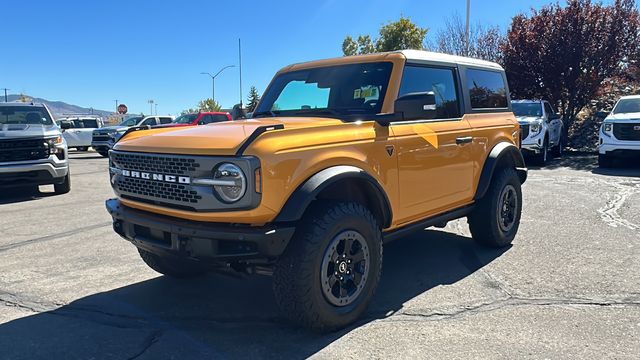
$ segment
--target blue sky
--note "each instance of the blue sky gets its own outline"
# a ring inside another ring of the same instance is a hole
[[[237,39],[242,38],[243,96],[245,100],[250,86],[255,85],[261,93],[276,71],[287,64],[342,55],[341,45],[345,35],[376,34],[381,25],[405,15],[421,26],[429,28],[432,34],[441,27],[445,18],[456,12],[464,14],[467,1],[386,0],[352,1],[347,0],[225,1],[59,1],[13,1],[3,6],[0,70],[0,88],[11,88],[10,93],[21,93],[109,111],[114,108],[114,98],[127,104],[131,113],[149,112],[148,98],[158,102],[158,113],[175,114],[211,95],[211,79],[199,73],[205,71],[214,73],[224,66],[238,63]],[[540,0],[472,0],[472,21],[507,28],[513,15],[552,2]],[[216,98],[225,108],[239,102],[238,67],[225,70],[216,80]]]

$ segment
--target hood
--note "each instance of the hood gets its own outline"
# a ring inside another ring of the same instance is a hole
[[[528,124],[535,121],[540,121],[544,120],[540,117],[524,116],[516,116],[517,121],[522,124]]]
[[[45,137],[61,135],[59,128],[55,125],[20,124],[0,124],[0,139],[22,138],[33,137]]]
[[[122,129],[126,129],[129,127],[125,126],[116,125],[114,126],[110,126],[102,127],[98,129],[97,129],[93,131],[97,131],[101,133],[105,133],[112,132]]]
[[[640,113],[622,113],[618,114],[610,114],[610,115],[606,117],[605,121],[627,122],[640,122]]]
[[[228,122],[222,122],[199,126],[160,128],[143,131],[138,131],[131,133],[117,143],[114,148],[115,150],[147,152],[201,155],[234,155],[238,149],[258,127],[263,126],[282,124],[285,129],[276,131],[286,131],[292,129],[297,129],[342,124],[341,120],[326,118],[301,118],[286,117],[282,118],[272,118],[239,120]]]

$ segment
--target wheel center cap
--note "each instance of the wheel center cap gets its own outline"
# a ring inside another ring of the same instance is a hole
[[[343,261],[344,262],[340,262],[338,269],[340,273],[346,273],[347,269],[347,263]]]

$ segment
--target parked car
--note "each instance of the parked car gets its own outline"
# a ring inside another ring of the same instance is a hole
[[[164,124],[152,126],[154,128],[179,127],[200,125],[204,125],[212,123],[222,122],[227,121],[232,121],[231,115],[226,112],[202,112],[196,113],[184,114],[176,118],[172,123],[168,124]]]
[[[283,313],[294,322],[321,331],[337,330],[354,322],[366,309],[375,292],[382,270],[383,243],[467,216],[473,240],[491,247],[509,246],[518,231],[522,206],[521,185],[528,175],[519,146],[519,125],[512,111],[505,72],[497,63],[422,51],[410,50],[348,57],[296,64],[280,70],[272,81],[251,119],[227,121],[197,128],[136,130],[125,135],[110,152],[110,180],[117,197],[105,203],[113,219],[113,230],[136,246],[143,261],[157,272],[178,278],[195,277],[214,267],[273,274],[275,298]]]
[[[67,144],[59,128],[55,123],[49,110],[44,104],[15,102],[17,103],[0,103],[0,188],[20,186],[30,186],[35,187],[39,185],[53,184],[55,193],[62,194],[69,192],[71,185],[70,181]]]
[[[174,120],[174,116],[147,116],[141,115],[139,116],[133,116],[126,119],[118,125],[105,127],[93,131],[91,145],[102,157],[108,157],[108,152],[116,141],[130,128],[136,126],[141,126],[145,125],[152,126],[163,124],[171,124]]]
[[[538,165],[543,165],[547,162],[550,151],[553,156],[560,157],[563,151],[563,123],[560,117],[554,110],[548,101],[540,100],[513,100],[512,105],[513,111],[517,118],[521,128],[522,134],[522,150],[526,155],[530,155]]]
[[[610,114],[607,114],[600,128],[598,152],[599,152],[599,167],[610,167],[614,165],[614,159],[619,158],[630,158],[628,157],[640,158],[640,95],[621,97],[618,101]]]
[[[83,116],[81,117],[69,117],[56,120],[59,125],[64,124],[68,124],[63,131],[63,136],[67,142],[68,148],[74,148],[79,151],[87,151],[92,143],[93,130],[103,127],[103,122],[102,118],[95,116]]]

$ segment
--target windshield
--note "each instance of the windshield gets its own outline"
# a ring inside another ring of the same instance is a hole
[[[69,124],[71,128],[98,128],[98,120],[96,119],[74,119],[70,120],[68,119],[64,119],[59,121],[61,123],[65,122]]]
[[[22,124],[45,125],[52,125],[53,121],[44,107],[28,106],[0,106],[0,124]]]
[[[320,116],[333,116],[337,117],[355,115],[374,115],[380,113],[387,88],[393,63],[387,62],[376,62],[334,66],[297,71],[281,74],[275,78],[260,102],[252,117],[287,116],[311,115]]]
[[[616,105],[613,111],[614,114],[631,113],[640,113],[640,98],[636,98],[632,99],[621,99]]]
[[[513,112],[516,116],[527,117],[542,117],[542,107],[541,103],[512,103]]]
[[[136,125],[139,121],[143,119],[143,117],[142,116],[139,116],[135,117],[131,117],[123,121],[120,125],[121,126],[126,126],[130,127]]]
[[[184,114],[186,115],[182,115],[175,119],[174,123],[181,124],[190,124],[197,119],[198,115],[199,114]]]

